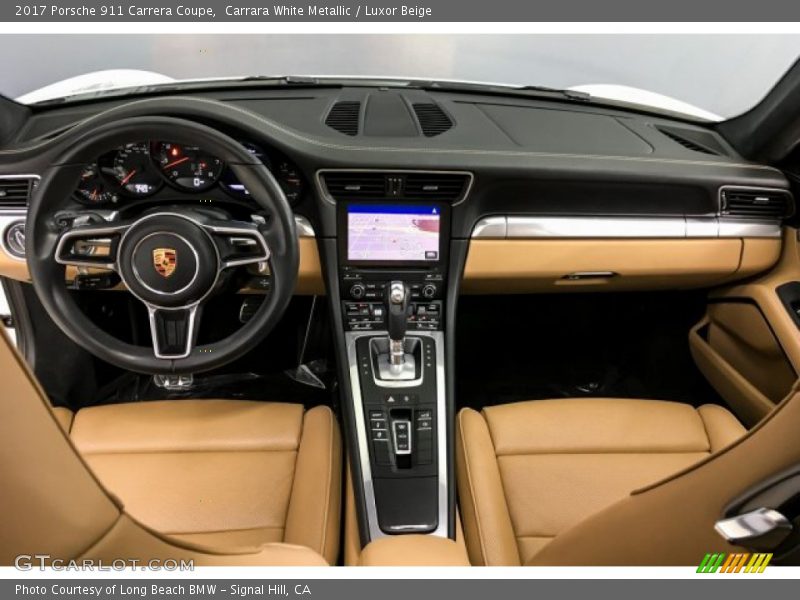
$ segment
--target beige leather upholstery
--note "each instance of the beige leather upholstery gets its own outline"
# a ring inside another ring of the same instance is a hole
[[[470,560],[474,564],[497,565],[525,565],[557,535],[640,488],[678,472],[730,444],[746,432],[725,408],[708,404],[697,409],[685,404],[660,401],[592,398],[531,401],[485,408],[482,414],[467,408],[458,415],[457,461],[460,502]]]
[[[285,542],[310,548],[332,562],[337,559],[341,486],[341,445],[336,421],[328,407],[318,407],[304,413],[302,405],[230,400],[179,400],[98,406],[76,412],[69,429],[68,411],[57,409],[56,416],[100,481],[123,503],[127,512],[141,523],[161,533],[183,541],[229,547],[255,546],[272,542]]]
[[[335,556],[338,517],[339,455],[338,432],[325,410],[310,411],[306,415],[295,469],[302,484],[316,478],[318,497],[299,499],[290,497],[284,537],[289,542],[240,546],[201,544],[166,536],[143,525],[126,513],[119,498],[110,495],[88,467],[66,434],[72,420],[72,414],[65,409],[52,409],[30,371],[0,327],[0,371],[3,375],[3,392],[0,396],[0,406],[5,416],[0,421],[0,475],[3,485],[0,501],[0,566],[12,565],[19,554],[44,554],[63,560],[103,559],[106,563],[123,557],[143,561],[168,558],[194,561],[195,566],[292,565],[318,566],[328,563],[313,547],[323,548],[326,556]],[[318,435],[319,451],[331,446],[329,457],[321,454],[313,467],[308,465],[317,450],[307,439]],[[307,524],[290,523],[299,512],[309,509]],[[330,488],[330,505],[324,509],[328,484]],[[298,484],[293,484],[292,496],[303,491]],[[334,476],[330,480],[318,475],[329,470]],[[90,409],[85,426],[94,425]],[[95,448],[99,448],[104,438],[99,433]],[[327,527],[322,527],[318,519],[327,520]],[[84,429],[83,436],[92,429]]]
[[[469,566],[469,561],[463,545],[449,539],[427,535],[403,535],[380,538],[371,542],[361,551],[360,566]]]

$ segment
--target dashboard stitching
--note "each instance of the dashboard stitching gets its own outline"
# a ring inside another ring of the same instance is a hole
[[[370,147],[335,144],[308,137],[286,128],[264,117],[231,104],[226,104],[227,107],[258,121],[281,133],[313,145],[328,149],[373,152],[401,152],[412,151],[418,153],[505,156],[525,156],[551,158],[568,158],[590,160],[628,161],[635,162],[677,164],[731,168],[748,168],[771,171],[781,173],[778,169],[765,165],[746,163],[727,163],[708,161],[695,161],[687,159],[673,159],[601,155],[511,151],[497,150],[467,150],[424,148]],[[47,146],[58,141],[69,134],[69,129],[50,140],[17,149],[0,150],[0,155],[18,154]],[[158,99],[159,101],[170,100],[178,100],[185,102],[217,105],[217,102],[199,98],[184,98],[175,96]],[[75,127],[84,125],[118,109],[118,106],[78,122]],[[153,102],[148,100],[141,100],[142,103]]]

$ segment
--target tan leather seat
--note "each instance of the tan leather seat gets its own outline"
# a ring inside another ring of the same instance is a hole
[[[746,431],[730,412],[717,405],[705,405],[697,409],[685,404],[661,401],[592,398],[529,401],[485,408],[481,413],[466,408],[458,414],[457,455],[458,485],[462,518],[471,562],[477,565],[526,565],[556,536],[585,519],[629,495],[632,491],[670,476],[703,459],[741,437]]]
[[[308,547],[334,563],[338,553],[341,482],[341,448],[337,423],[328,407],[317,407],[306,412],[301,405],[231,400],[175,400],[101,406],[83,409],[74,414],[65,409],[55,409],[57,419],[69,434],[74,444],[104,486],[121,501],[127,513],[146,526],[181,541],[221,547],[247,547],[278,542]]]
[[[0,370],[3,374],[3,392],[0,397],[4,418],[0,420],[0,477],[3,483],[0,506],[0,566],[13,565],[16,556],[33,553],[64,561],[103,560],[106,564],[121,558],[138,561],[169,560],[192,561],[195,566],[321,566],[335,562],[338,548],[341,474],[341,448],[339,430],[328,408],[316,408],[304,413],[301,406],[239,401],[184,401],[143,403],[91,408],[73,414],[65,409],[52,409],[29,368],[0,327]]]

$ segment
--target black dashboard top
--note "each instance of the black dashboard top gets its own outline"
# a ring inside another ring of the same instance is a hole
[[[318,176],[321,169],[467,172],[473,176],[469,197],[453,211],[453,236],[466,238],[476,220],[491,213],[671,215],[709,215],[719,211],[720,189],[724,186],[788,189],[788,182],[779,170],[745,160],[712,128],[659,116],[567,100],[557,101],[518,97],[361,86],[219,91],[181,95],[188,103],[216,100],[242,114],[261,133],[261,140],[226,129],[231,136],[260,146],[288,160],[311,190],[294,209],[313,221],[318,235],[334,237],[336,229],[335,207],[325,195]],[[34,149],[49,147],[49,142],[78,124],[102,119],[102,112],[136,101],[131,97],[35,109],[8,145],[0,150],[0,174],[32,173]],[[174,100],[174,96],[138,101],[153,115]]]

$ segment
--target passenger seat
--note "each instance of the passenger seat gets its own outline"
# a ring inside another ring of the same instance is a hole
[[[460,506],[470,559],[473,565],[525,565],[557,535],[640,488],[652,484],[698,462],[743,436],[746,430],[727,409],[716,405],[693,406],[675,402],[648,400],[589,398],[529,401],[488,407],[481,412],[465,408],[459,413],[457,427],[457,465]]]

